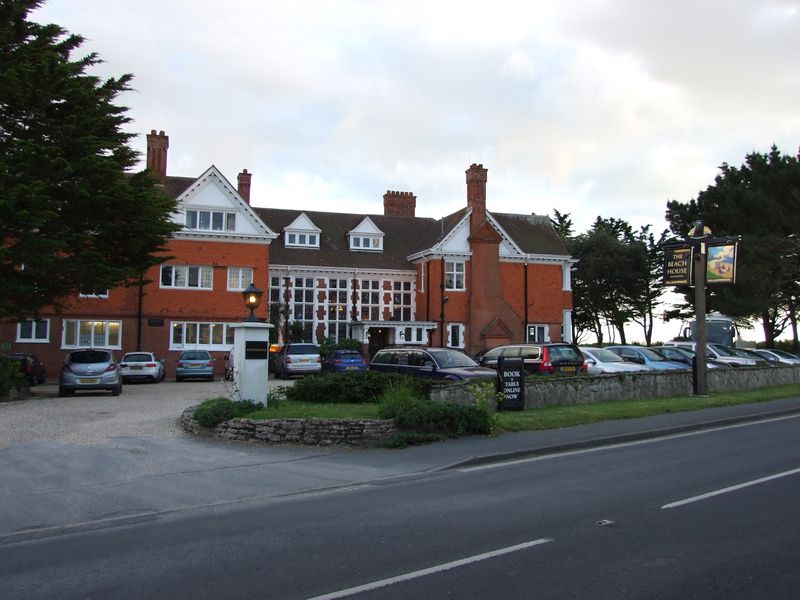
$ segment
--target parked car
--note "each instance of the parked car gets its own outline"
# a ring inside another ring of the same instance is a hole
[[[120,367],[124,381],[131,380],[146,380],[155,383],[162,381],[165,377],[165,369],[163,359],[159,359],[154,353],[148,352],[132,352],[124,355],[120,362]]]
[[[480,366],[472,359],[464,353],[454,349],[426,347],[397,347],[380,349],[373,357],[369,366],[370,370],[383,372],[403,374],[415,377],[434,379],[442,379],[456,381],[483,377],[495,379],[497,375],[495,370]]]
[[[337,372],[361,370],[367,370],[368,366],[359,352],[352,350],[335,350],[327,357],[322,360],[322,371],[327,372]]]
[[[788,352],[776,349],[754,349],[753,351],[765,359],[772,364],[787,365],[800,365],[800,358]]]
[[[318,374],[322,371],[321,359],[318,345],[311,343],[288,343],[281,348],[276,357],[275,366],[276,376],[280,379],[287,379],[294,375],[311,374]]]
[[[210,381],[214,381],[214,368],[215,360],[207,350],[188,350],[181,353],[176,362],[176,373],[175,378],[177,382],[187,379],[206,379]]]
[[[658,370],[687,370],[688,367],[683,363],[670,361],[648,348],[634,345],[616,345],[612,346],[608,346],[607,349],[621,356],[625,361],[646,366],[651,369]]]
[[[586,360],[577,345],[567,343],[553,342],[551,343],[523,344],[512,344],[499,346],[488,351],[480,358],[480,365],[496,369],[499,357],[510,358],[523,358],[526,374],[573,374],[586,373],[587,369]]]
[[[647,371],[652,370],[643,365],[624,361],[619,355],[604,348],[579,347],[587,362],[587,373],[595,375],[602,374],[626,372]]]
[[[18,363],[20,372],[27,380],[30,386],[46,382],[47,376],[46,367],[34,353],[20,352],[18,353],[8,353],[4,355],[8,358]]]
[[[735,355],[731,350],[723,346],[716,344],[707,344],[707,358],[720,363],[725,363],[732,367],[757,366],[757,361],[753,359]],[[664,342],[663,346],[675,346],[681,348],[687,348],[695,351],[696,347],[696,342],[688,341],[672,341],[668,342]]]
[[[113,396],[118,396],[122,390],[122,377],[121,370],[113,352],[105,349],[84,349],[72,351],[68,354],[60,373],[59,382],[59,397],[73,395],[75,391],[90,390],[110,390]]]
[[[733,355],[739,357],[747,359],[751,359],[755,361],[755,366],[765,367],[766,366],[774,366],[765,357],[755,352],[754,349],[736,348],[727,348]]]
[[[679,362],[685,364],[689,369],[693,368],[696,352],[687,348],[681,348],[674,346],[651,346],[649,349],[659,354],[666,359],[675,362]],[[707,369],[728,368],[728,364],[718,362],[712,359],[707,359],[706,363]]]

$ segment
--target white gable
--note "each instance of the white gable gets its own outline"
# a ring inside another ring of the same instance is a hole
[[[301,213],[295,220],[284,228],[284,231],[308,232],[319,233],[322,232],[305,213]]]
[[[260,241],[276,239],[277,235],[264,224],[247,202],[242,199],[235,188],[226,180],[215,166],[211,167],[177,198],[178,211],[172,215],[173,221],[184,225],[185,229],[177,233],[176,237],[196,237],[222,239],[235,238],[239,241]],[[216,224],[222,223],[222,227],[208,226],[209,222]]]
[[[382,236],[384,235],[384,232],[379,229],[375,224],[369,217],[365,217],[355,228],[348,232],[348,235],[357,234],[377,235]]]
[[[469,214],[459,221],[451,231],[447,233],[444,237],[433,249],[436,253],[451,254],[468,254],[471,252],[470,245],[468,241],[470,230],[470,225]]]

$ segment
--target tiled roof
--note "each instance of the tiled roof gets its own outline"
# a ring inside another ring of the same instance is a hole
[[[187,177],[182,177],[168,176],[163,179],[163,185],[168,194],[173,198],[177,198],[197,180],[197,178]]]
[[[523,252],[530,254],[541,254],[546,255],[569,256],[569,252],[563,239],[553,226],[549,217],[533,214],[529,215],[500,213],[490,213],[505,231],[517,244]]]

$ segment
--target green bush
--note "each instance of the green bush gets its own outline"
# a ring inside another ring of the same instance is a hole
[[[491,434],[494,429],[492,412],[485,406],[464,406],[456,404],[433,402],[415,392],[413,388],[395,384],[387,389],[381,400],[379,414],[380,418],[392,418],[400,429],[414,432],[428,438],[428,434],[439,434],[443,436],[455,437],[467,434]]]
[[[8,357],[0,355],[0,399],[8,396],[12,389],[19,391],[28,386],[27,380],[20,370],[18,361],[10,359]]]
[[[331,373],[306,377],[296,380],[293,386],[286,388],[286,399],[295,402],[330,403],[361,403],[378,402],[386,389],[394,382],[406,380],[408,385],[422,394],[426,393],[428,384],[408,377],[371,371],[351,371],[353,372]]]
[[[227,398],[221,397],[204,401],[194,412],[194,418],[201,426],[211,428],[225,421],[235,418],[243,416],[258,409],[263,408],[263,404],[250,401],[233,401]]]

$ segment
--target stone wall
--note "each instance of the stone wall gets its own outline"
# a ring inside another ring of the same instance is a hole
[[[211,429],[201,427],[192,417],[197,406],[185,410],[179,420],[184,430],[194,434],[218,438],[223,440],[252,441],[267,443],[296,443],[312,445],[342,445],[364,447],[382,446],[398,432],[393,420],[367,419],[327,419],[321,418],[299,419],[265,419],[261,420],[237,418],[224,422]]]
[[[692,391],[692,374],[687,371],[651,371],[581,377],[544,377],[527,379],[525,383],[525,408],[600,402],[690,395]],[[710,370],[708,374],[708,388],[711,392],[735,391],[777,385],[800,383],[800,367],[788,366],[782,367],[723,368]],[[434,386],[431,391],[431,400],[471,405],[475,402],[468,383],[458,383],[445,386]]]

